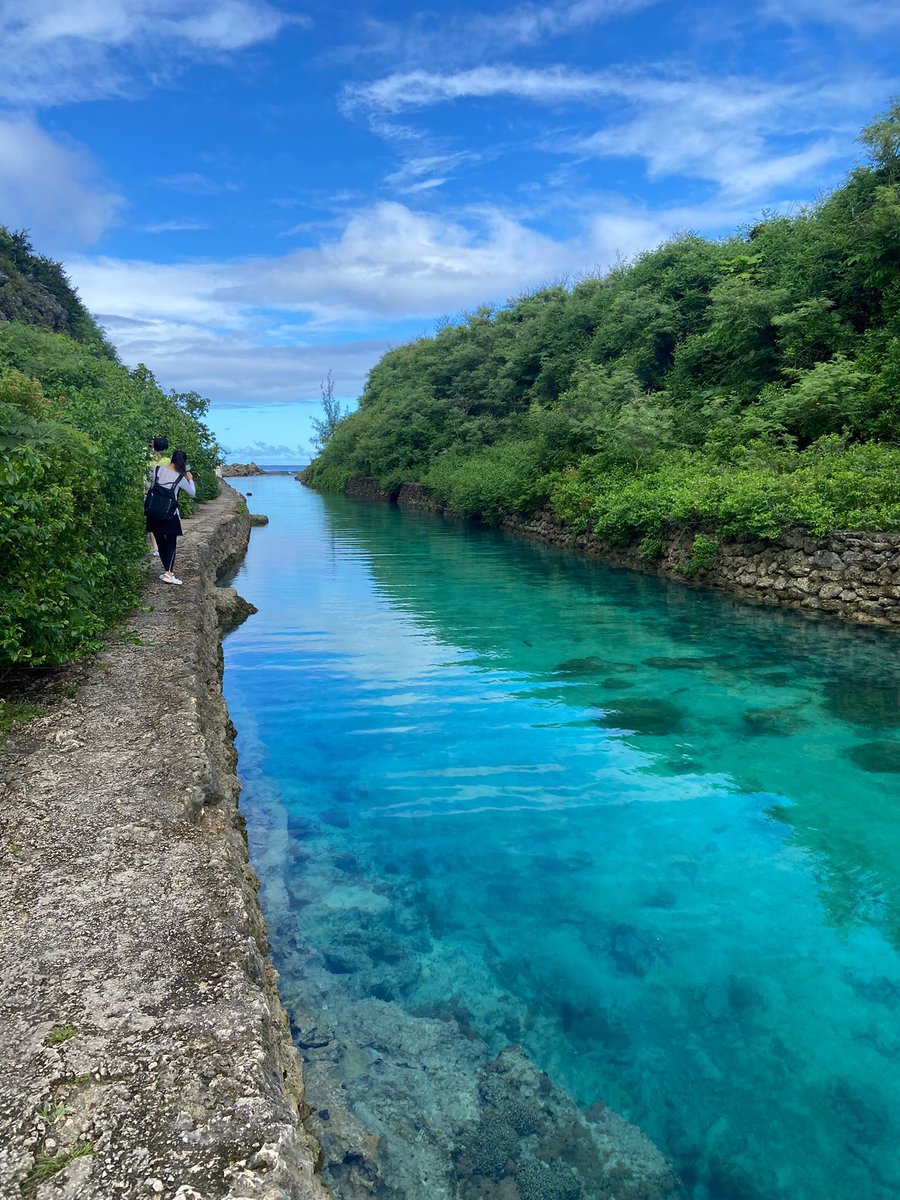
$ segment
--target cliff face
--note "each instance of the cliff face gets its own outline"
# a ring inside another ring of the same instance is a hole
[[[219,610],[233,613],[237,602],[216,595],[215,576],[244,555],[250,519],[237,513],[239,495],[227,487],[188,522],[179,558],[182,589],[149,582],[144,603],[86,672],[77,695],[23,729],[0,763],[0,828],[4,850],[0,900],[0,1197],[21,1197],[20,1187],[50,1196],[40,1178],[53,1176],[53,1194],[91,1200],[158,1195],[194,1200],[223,1197],[326,1200],[315,1169],[317,1147],[302,1125],[303,1089],[300,1064],[278,996],[238,808],[233,731],[222,696]]]
[[[62,333],[68,332],[68,318],[64,309],[43,285],[26,277],[7,264],[0,264],[0,321],[16,321]]]

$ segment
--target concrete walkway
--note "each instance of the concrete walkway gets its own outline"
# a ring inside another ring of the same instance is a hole
[[[215,578],[222,565],[243,555],[250,527],[237,494],[228,488],[186,524],[178,561],[181,589],[149,581],[143,605],[89,667],[77,694],[9,739],[0,768],[0,1198],[114,1200],[118,1197],[328,1199],[315,1171],[316,1145],[298,1120],[303,1104],[300,1065],[277,994],[236,799],[238,790],[230,723],[221,694]]]

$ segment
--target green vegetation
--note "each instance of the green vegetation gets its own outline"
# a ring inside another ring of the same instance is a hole
[[[53,1177],[61,1171],[71,1162],[77,1159],[93,1153],[93,1146],[89,1143],[83,1143],[76,1146],[71,1151],[63,1151],[55,1155],[50,1155],[43,1151],[39,1151],[36,1156],[32,1167],[22,1182],[21,1191],[26,1196],[34,1194],[40,1184]]]
[[[145,366],[127,371],[79,300],[58,263],[34,254],[24,233],[11,234],[0,226],[0,665],[52,666],[97,648],[105,628],[137,598],[138,562],[145,550],[142,500],[148,437],[166,435],[172,447],[186,449],[197,484],[198,501],[210,498],[219,490],[214,471],[218,448],[202,420],[208,403],[195,393],[164,393]]]
[[[715,558],[718,552],[719,540],[702,533],[696,533],[693,540],[691,556],[684,569],[686,575],[691,576],[708,566]]]
[[[550,505],[559,518],[613,540],[639,538],[646,557],[660,557],[663,534],[677,524],[705,530],[692,558],[694,571],[711,558],[719,537],[751,535],[769,539],[796,524],[818,535],[835,528],[899,529],[900,517],[900,103],[861,134],[870,161],[852,172],[843,186],[815,206],[791,216],[772,215],[738,235],[716,242],[687,233],[600,278],[587,277],[570,288],[550,286],[496,309],[485,307],[385,355],[372,369],[357,412],[335,424],[305,478],[315,487],[338,490],[352,474],[367,475],[388,490],[411,480],[425,483],[452,509],[490,521]]]
[[[55,1046],[64,1043],[77,1035],[77,1028],[69,1024],[64,1024],[59,1026],[54,1027],[45,1039],[45,1045],[50,1046]]]
[[[0,747],[4,736],[8,732],[17,724],[23,723],[40,714],[43,710],[39,705],[25,701],[7,699],[0,697]]]

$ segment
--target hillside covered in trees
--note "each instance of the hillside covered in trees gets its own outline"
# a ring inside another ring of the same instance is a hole
[[[869,163],[854,170],[843,186],[806,211],[770,218],[719,242],[686,233],[599,278],[542,289],[496,309],[485,307],[385,355],[371,371],[357,411],[337,424],[305,479],[314,486],[338,490],[350,474],[367,474],[388,490],[403,482],[422,481],[452,509],[490,521],[550,505],[558,517],[608,538],[640,538],[649,557],[659,550],[659,535],[674,523],[692,524],[714,534],[771,536],[796,523],[817,534],[836,528],[899,529],[900,516],[900,105],[896,104],[861,133]]]
[[[0,228],[0,675],[12,665],[41,666],[57,664],[98,646],[103,631],[137,596],[139,562],[147,550],[142,505],[148,438],[159,434],[189,453],[201,501],[216,494],[218,486],[214,471],[218,448],[202,420],[208,402],[194,393],[165,393],[144,366],[128,371],[78,297],[60,264],[34,253],[26,234]]]

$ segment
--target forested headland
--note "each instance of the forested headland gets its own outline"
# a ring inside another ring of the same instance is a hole
[[[639,539],[648,558],[659,553],[661,534],[679,523],[719,536],[773,537],[796,525],[818,535],[834,529],[896,530],[900,524],[900,103],[860,134],[868,157],[836,191],[792,215],[772,215],[722,241],[686,233],[601,276],[541,289],[496,308],[484,307],[385,354],[370,373],[357,411],[336,424],[304,479],[315,487],[340,490],[350,475],[367,475],[387,490],[407,481],[424,483],[451,509],[489,521],[550,506],[557,517],[606,539]]]
[[[138,597],[139,562],[147,550],[142,505],[149,436],[167,436],[171,446],[187,450],[197,484],[198,500],[211,498],[219,491],[214,469],[218,448],[203,421],[208,402],[195,393],[165,392],[144,366],[128,371],[75,292],[61,264],[34,252],[26,233],[0,228],[0,673],[12,665],[53,666],[98,647],[105,628]]]

